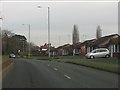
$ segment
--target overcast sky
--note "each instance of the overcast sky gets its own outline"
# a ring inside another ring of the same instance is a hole
[[[86,2],[82,2],[78,1],[74,2],[53,2],[55,1],[47,2],[33,2],[35,1],[29,2],[2,2],[2,9],[3,25],[3,29],[7,29],[12,31],[12,32],[17,34],[24,35],[28,38],[28,26],[24,26],[21,24],[31,24],[31,42],[32,42],[38,45],[42,45],[45,43],[47,43],[47,8],[49,5],[50,9],[50,28],[51,42],[53,46],[57,46],[62,45],[68,43],[72,44],[72,37],[73,25],[75,24],[79,25],[78,26],[80,37],[80,41],[82,42],[86,40],[96,38],[96,31],[97,25],[101,25],[100,26],[102,30],[102,36],[118,33],[118,3],[116,2],[89,2],[89,0]],[[38,9],[37,6],[39,5],[45,8],[42,8]]]

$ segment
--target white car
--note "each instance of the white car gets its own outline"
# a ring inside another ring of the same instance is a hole
[[[98,58],[102,57],[109,58],[110,57],[110,53],[108,49],[104,48],[98,48],[100,49],[96,49],[92,51],[91,52],[86,54],[86,57],[91,59],[96,58],[97,58],[100,57]]]
[[[16,57],[15,54],[11,53],[9,56],[9,58],[15,58]]]

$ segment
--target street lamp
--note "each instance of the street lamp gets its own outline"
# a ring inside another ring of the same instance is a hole
[[[1,34],[0,39],[3,37],[1,37],[2,35],[1,36],[2,27],[2,23],[3,19],[4,18],[0,17],[1,22],[0,23],[1,23],[0,26],[0,36]]]
[[[28,51],[29,49],[28,55],[30,59],[30,24],[21,24],[24,25],[28,25],[29,31],[29,48]]]
[[[46,7],[45,6],[46,9],[47,8],[48,12],[47,10],[48,14],[48,56],[50,59],[50,49],[51,45],[50,40],[50,7]],[[39,8],[45,8],[44,7],[38,6],[36,6]]]

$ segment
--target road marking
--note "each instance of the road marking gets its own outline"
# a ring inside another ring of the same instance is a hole
[[[72,78],[67,75],[64,75],[66,78],[70,79]]]
[[[56,68],[52,68],[56,71],[59,69]]]
[[[49,63],[48,66],[50,66]]]

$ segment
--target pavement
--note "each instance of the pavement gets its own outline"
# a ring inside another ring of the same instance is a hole
[[[31,60],[19,59],[15,59],[14,61],[14,65],[10,72],[3,78],[2,83],[2,88],[118,88],[118,75],[113,73],[103,71],[91,68],[78,65],[71,64],[67,63],[57,62],[57,61]]]

